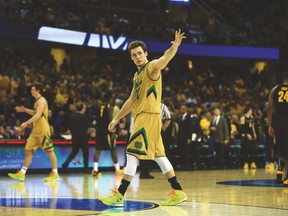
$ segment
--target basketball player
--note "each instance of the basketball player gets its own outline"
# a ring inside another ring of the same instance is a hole
[[[255,130],[255,123],[254,118],[252,114],[252,108],[248,106],[244,110],[244,114],[240,119],[241,131],[241,135],[243,139],[243,141],[241,149],[244,159],[244,164],[243,169],[245,170],[249,169],[249,163],[251,169],[256,169],[257,167],[255,162],[256,160],[256,140],[257,136]]]
[[[269,95],[268,102],[267,112],[268,124],[269,128],[268,129],[269,134],[273,137],[275,137],[276,143],[276,151],[279,156],[280,161],[284,162],[284,171],[286,171],[284,178],[283,184],[288,187],[288,135],[287,131],[288,113],[288,71],[285,71],[283,78],[284,82],[275,86],[271,91]],[[283,176],[283,170],[282,173]],[[282,182],[282,177],[281,180]]]
[[[29,109],[22,106],[16,106],[15,109],[18,112],[25,112],[33,116],[28,120],[20,125],[20,129],[24,130],[28,125],[33,124],[33,128],[31,133],[29,136],[25,146],[25,156],[23,165],[21,169],[14,174],[9,172],[8,176],[14,179],[24,181],[26,172],[32,160],[32,156],[35,151],[40,147],[45,151],[51,162],[52,167],[52,171],[48,177],[43,180],[46,182],[56,181],[60,179],[58,174],[57,163],[57,159],[54,150],[53,144],[50,138],[51,134],[50,132],[50,128],[48,120],[48,104],[45,98],[40,94],[42,86],[41,84],[35,84],[31,86],[31,93],[35,100],[34,106],[34,110]]]
[[[101,174],[98,169],[99,159],[102,150],[110,150],[111,156],[114,164],[115,170],[115,174],[117,175],[121,175],[124,173],[124,169],[120,169],[116,152],[116,133],[114,132],[109,132],[108,127],[109,124],[112,119],[113,113],[113,96],[111,92],[107,92],[104,97],[104,103],[100,105],[97,111],[96,118],[96,151],[94,155],[94,166],[92,171],[92,175],[97,178],[101,177]]]
[[[161,70],[165,68],[171,59],[174,57],[183,38],[185,38],[185,33],[179,30],[175,32],[175,39],[171,42],[172,46],[158,59],[149,62],[147,58],[148,55],[146,45],[141,41],[134,41],[129,44],[128,48],[132,60],[138,69],[133,78],[133,88],[131,93],[119,112],[114,118],[109,125],[109,130],[113,132],[119,120],[124,117],[133,110],[133,114],[135,118],[134,126],[131,133],[126,152],[127,154],[127,163],[123,178],[118,190],[113,191],[113,195],[103,198],[97,198],[106,205],[117,206],[124,206],[124,195],[137,170],[138,160],[154,160],[159,166],[171,185],[172,189],[170,193],[170,198],[166,201],[162,202],[162,206],[174,206],[186,200],[187,196],[180,185],[175,175],[174,169],[166,156],[161,136],[161,131],[162,123],[160,109],[162,86],[162,81]]]

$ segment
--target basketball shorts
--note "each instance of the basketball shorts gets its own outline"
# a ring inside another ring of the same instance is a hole
[[[285,158],[286,159],[288,159],[288,135],[287,130],[288,116],[286,115],[275,115],[273,121],[273,123],[275,131],[275,136],[276,144],[275,146],[277,154]]]
[[[34,153],[39,147],[41,148],[45,151],[53,151],[54,149],[53,143],[49,136],[48,135],[36,136],[31,133],[26,142],[25,149],[26,150],[32,150]]]
[[[135,118],[134,128],[132,129],[127,148],[127,154],[133,155],[141,160],[154,160],[155,157],[165,156],[165,151],[161,135],[161,128],[162,124],[161,119],[161,114],[145,113],[141,113]]]
[[[116,147],[116,140],[114,134],[115,133],[110,133],[108,130],[108,128],[104,128],[98,127],[96,130],[96,149],[101,150],[108,150],[115,149]]]

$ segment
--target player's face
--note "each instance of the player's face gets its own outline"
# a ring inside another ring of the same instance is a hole
[[[35,87],[31,87],[31,95],[34,97],[36,97],[38,93],[38,92]]]
[[[147,61],[147,54],[148,56],[147,52],[144,52],[141,46],[135,48],[130,51],[131,53],[131,58],[136,66],[139,68],[143,66]]]

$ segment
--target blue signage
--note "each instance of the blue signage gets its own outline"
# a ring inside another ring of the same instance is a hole
[[[42,26],[39,30],[37,39],[46,41],[76,45],[100,48],[118,50],[127,50],[128,44],[133,40],[123,36],[115,37],[111,35],[107,35],[88,33],[57,28]],[[253,47],[231,46],[227,46],[199,45],[183,43],[179,48],[178,54],[195,56],[218,57],[238,58],[271,59],[277,60],[280,57],[278,48],[263,48]],[[144,40],[150,52],[163,53],[171,44],[167,42],[152,41],[148,41]]]
[[[0,170],[20,169],[23,164],[25,154],[23,145],[6,145],[4,146],[0,146]],[[30,164],[29,169],[46,169],[51,168],[51,164],[46,154],[43,150],[39,148],[33,155],[32,163]],[[57,158],[58,162],[59,169],[71,152],[71,145],[55,145],[54,148],[55,154]],[[110,153],[110,151],[106,150],[101,153],[99,161],[99,167],[113,167],[114,165]],[[125,166],[126,154],[126,145],[117,145],[116,151],[120,167],[121,166]],[[82,154],[81,150],[69,164],[69,168],[82,168],[84,167]],[[95,151],[95,145],[89,145],[89,167],[93,167],[93,159]]]

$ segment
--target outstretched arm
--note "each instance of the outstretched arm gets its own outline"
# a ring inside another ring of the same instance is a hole
[[[182,30],[180,28],[179,30],[175,32],[175,37],[174,41],[171,41],[172,45],[169,49],[165,51],[163,55],[158,59],[156,59],[150,62],[149,66],[150,76],[153,79],[158,79],[160,73],[162,69],[164,69],[172,58],[174,57],[177,52],[178,48],[180,45],[184,37],[185,38],[186,38],[185,33],[180,31]]]
[[[23,106],[16,106],[15,108],[16,112],[25,112],[29,114],[29,115],[33,115],[37,112],[35,110],[29,109]]]

